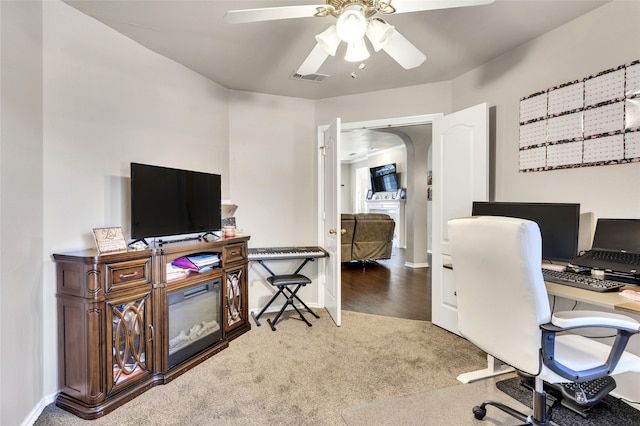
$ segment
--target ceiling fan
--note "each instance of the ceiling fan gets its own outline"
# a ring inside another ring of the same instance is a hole
[[[391,25],[386,22],[378,15],[383,15],[480,5],[491,3],[495,0],[326,0],[326,4],[303,5],[237,10],[228,11],[225,15],[225,20],[231,24],[298,18],[331,16],[338,19],[323,32],[315,36],[317,44],[297,70],[297,74],[304,75],[316,73],[327,58],[335,55],[341,41],[347,43],[345,61],[362,62],[370,56],[365,41],[365,34],[375,52],[383,50],[406,70],[420,66],[426,59],[425,55]]]

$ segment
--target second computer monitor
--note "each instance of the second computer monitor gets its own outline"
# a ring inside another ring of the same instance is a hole
[[[502,216],[513,217],[530,220],[536,222],[540,228],[542,239],[542,259],[568,262],[576,257],[578,250],[578,242],[580,211],[580,204],[574,203],[539,203],[517,202],[473,202],[472,212],[473,216]]]

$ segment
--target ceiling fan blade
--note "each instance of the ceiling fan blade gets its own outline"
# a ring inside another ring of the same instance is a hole
[[[493,3],[495,0],[392,0],[392,6],[396,9],[396,13],[404,13],[422,11],[443,9],[461,7],[483,5]]]
[[[226,11],[224,18],[227,22],[232,24],[254,22],[275,20],[297,18],[313,17],[316,12],[318,7],[323,7],[327,5],[305,5],[264,8]]]
[[[329,55],[320,45],[321,44],[317,44],[301,65],[296,72],[301,75],[307,75],[311,74],[316,73],[321,66]]]
[[[411,69],[419,66],[426,60],[426,56],[396,30],[391,36],[387,44],[382,49],[405,69]]]

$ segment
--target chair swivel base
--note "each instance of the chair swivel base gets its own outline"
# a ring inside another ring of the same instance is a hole
[[[275,325],[279,321],[287,306],[291,306],[298,314],[303,321],[311,328],[312,325],[306,318],[294,303],[294,301],[298,301],[304,308],[316,318],[320,318],[297,296],[297,293],[301,287],[303,287],[312,282],[309,278],[301,274],[289,274],[287,275],[276,275],[268,277],[267,281],[272,285],[278,289],[278,291],[272,300],[276,298],[280,294],[284,295],[287,299],[286,302],[273,320],[267,318],[267,322],[270,326],[272,331],[276,331]],[[295,287],[292,291],[290,287]],[[287,297],[286,291],[289,293]]]
[[[502,403],[493,401],[485,401],[479,406],[474,406],[472,410],[474,417],[478,420],[483,420],[487,413],[486,407],[490,405],[495,407],[517,419],[521,421],[525,422],[525,424],[532,424],[527,422],[529,420],[527,415],[516,410]]]
[[[490,405],[495,407],[517,419],[525,423],[523,425],[548,426],[552,423],[547,418],[546,392],[533,390],[533,415],[527,415],[508,406],[502,403],[488,400],[483,402],[480,406],[474,406],[472,412],[477,420],[483,420],[487,413],[486,407]],[[539,389],[541,389],[542,384],[542,380],[539,379]]]

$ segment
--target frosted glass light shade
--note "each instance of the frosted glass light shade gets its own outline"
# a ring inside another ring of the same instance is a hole
[[[371,19],[367,27],[366,34],[376,52],[380,51],[389,41],[395,30],[395,27],[379,19]]]
[[[332,25],[323,32],[315,36],[318,44],[326,53],[332,56],[335,56],[338,47],[341,40],[338,35],[336,29],[336,24]]]
[[[339,38],[348,43],[354,42],[364,37],[367,27],[367,21],[359,6],[352,6],[344,11],[338,18],[336,25],[336,30]]]
[[[351,62],[359,62],[369,58],[370,55],[366,47],[365,42],[363,37],[358,40],[353,42],[348,43],[347,49],[344,60]]]

